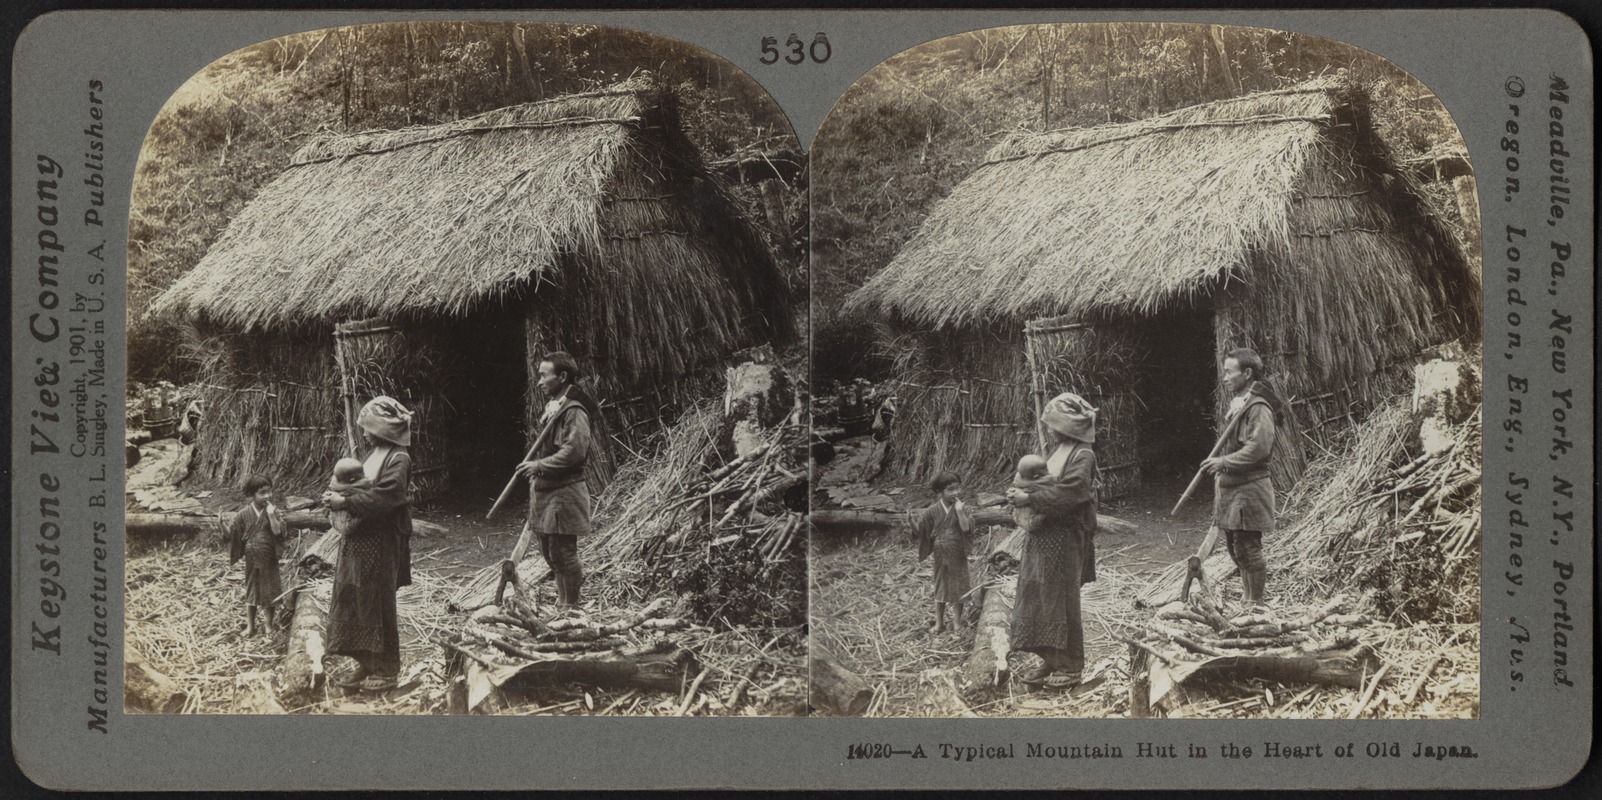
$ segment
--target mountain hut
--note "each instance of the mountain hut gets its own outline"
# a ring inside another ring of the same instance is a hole
[[[376,393],[392,394],[414,410],[414,483],[420,500],[452,488],[492,497],[530,445],[544,401],[534,381],[540,356],[555,349],[571,352],[587,373],[608,443],[635,446],[691,400],[719,387],[723,362],[741,348],[788,339],[794,326],[785,282],[766,244],[704,170],[697,150],[681,131],[672,94],[645,81],[633,81],[610,89],[506,108],[446,124],[327,138],[311,143],[233,219],[199,264],[159,298],[153,310],[192,322],[193,356],[199,360],[207,421],[198,440],[197,471],[208,481],[231,486],[252,472],[273,475],[282,486],[314,488],[354,442],[354,410]]]
[[[1308,442],[1326,446],[1382,399],[1405,386],[1406,366],[1423,351],[1450,340],[1480,336],[1480,278],[1376,133],[1366,94],[1344,81],[1324,79],[1294,87],[1194,106],[1138,122],[1014,137],[994,147],[980,166],[939,204],[892,262],[847,299],[848,310],[889,319],[900,400],[893,473],[917,481],[947,467],[971,475],[1004,476],[1021,453],[1040,447],[1034,420],[1040,403],[1062,390],[1077,391],[1102,409],[1097,443],[1104,497],[1115,498],[1137,489],[1144,474],[1186,480],[1210,450],[1228,403],[1218,395],[1220,359],[1234,347],[1253,347],[1285,399],[1291,434],[1279,437],[1276,483],[1285,489],[1300,475]]]

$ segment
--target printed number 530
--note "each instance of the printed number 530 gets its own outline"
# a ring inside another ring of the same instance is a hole
[[[784,44],[785,52],[779,50],[777,37],[764,35],[761,39],[761,52],[760,63],[767,65],[777,64],[782,57],[784,62],[793,65],[798,65],[808,60],[819,64],[827,62],[832,54],[832,48],[825,33],[818,32],[810,44],[806,46],[797,34],[790,34]]]

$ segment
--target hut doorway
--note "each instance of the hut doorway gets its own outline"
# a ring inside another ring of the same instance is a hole
[[[1131,377],[1140,400],[1137,426],[1141,444],[1139,459],[1146,481],[1156,494],[1169,494],[1161,489],[1176,484],[1179,488],[1171,494],[1175,500],[1215,443],[1214,409],[1219,380],[1213,312],[1207,307],[1175,307],[1143,319],[1135,327],[1136,347],[1143,356]]]
[[[487,311],[447,322],[402,323],[378,318],[336,324],[335,347],[348,441],[357,442],[356,414],[363,402],[380,393],[394,396],[412,411],[413,500],[431,502],[452,498],[494,497],[524,454],[524,405],[529,390],[524,363],[523,323],[520,315]]]
[[[486,512],[526,452],[528,441],[525,425],[525,402],[543,403],[543,398],[531,398],[525,359],[524,321],[521,314],[503,310],[485,310],[445,324],[439,334],[440,347],[451,359],[443,371],[450,378],[441,393],[449,408],[447,427],[450,438],[448,457],[452,473],[453,493],[463,499],[481,498]]]
[[[1207,308],[1179,307],[1137,320],[1088,321],[1062,317],[1033,320],[1025,324],[1025,348],[1038,418],[1042,405],[1060,391],[1074,391],[1099,408],[1096,449],[1103,500],[1141,504],[1146,496],[1166,496],[1172,483],[1183,487],[1213,445],[1213,404],[1218,380],[1212,312]]]

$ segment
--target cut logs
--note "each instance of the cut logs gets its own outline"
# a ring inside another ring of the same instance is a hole
[[[1195,677],[1231,680],[1262,679],[1285,684],[1307,683],[1362,688],[1364,675],[1371,673],[1377,659],[1373,645],[1384,637],[1374,630],[1382,626],[1365,616],[1346,614],[1346,600],[1337,597],[1320,605],[1299,610],[1283,609],[1278,616],[1262,612],[1226,619],[1204,592],[1196,592],[1188,602],[1172,602],[1157,610],[1152,621],[1121,639],[1130,645],[1132,658],[1131,716],[1144,716],[1176,686]]]
[[[860,716],[866,711],[873,696],[873,690],[864,679],[846,667],[830,651],[814,645],[810,654],[811,699],[814,706],[828,714],[835,716]]]
[[[468,710],[492,694],[494,688],[529,689],[544,685],[574,683],[603,687],[621,687],[658,691],[680,691],[697,661],[695,654],[674,641],[669,632],[688,627],[681,618],[666,616],[670,603],[660,599],[632,612],[625,610],[615,619],[604,623],[578,613],[541,619],[520,595],[511,594],[503,606],[487,606],[474,612],[455,633],[437,640],[444,650],[449,668],[446,682],[454,686],[459,677],[467,695],[454,702],[458,711]]]

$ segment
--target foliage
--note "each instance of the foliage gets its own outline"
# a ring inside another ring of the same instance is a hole
[[[289,163],[290,156],[314,134],[356,132],[449,122],[501,107],[605,87],[636,74],[648,73],[678,93],[682,126],[708,163],[745,154],[798,150],[787,121],[767,93],[732,65],[693,47],[658,36],[599,26],[476,22],[382,24],[312,31],[256,44],[217,60],[178,90],[152,124],[141,153],[130,217],[128,287],[130,375],[180,380],[190,366],[174,358],[181,337],[174,326],[144,317],[151,300],[198,262],[233,216]],[[758,186],[727,186],[743,213],[757,222],[794,288],[804,288],[803,209],[805,193],[798,178],[785,188],[784,219],[768,214]]]

